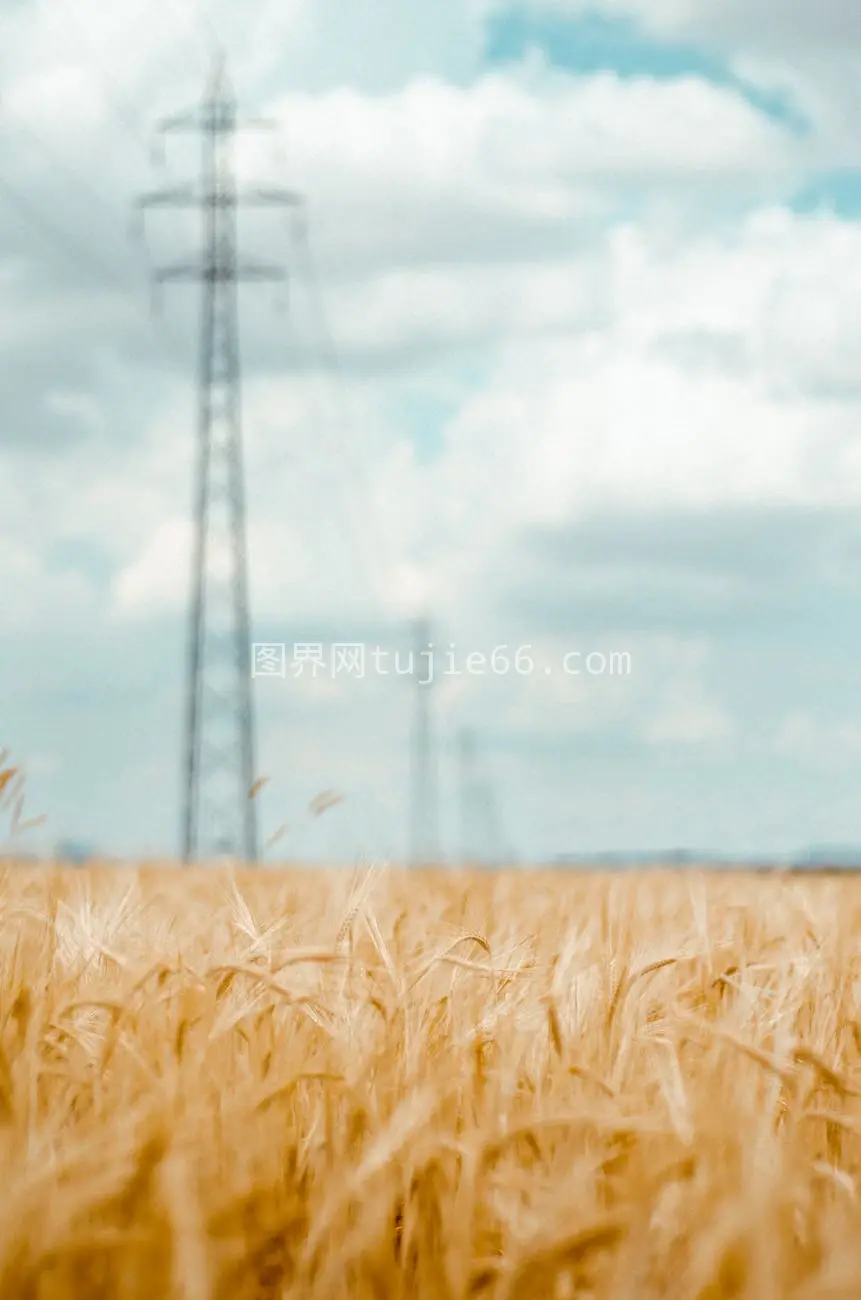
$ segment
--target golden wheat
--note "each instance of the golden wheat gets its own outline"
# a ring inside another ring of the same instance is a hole
[[[0,1297],[133,1300],[382,1297],[536,1297],[849,1300],[861,1294],[861,882],[744,876],[390,873],[177,871],[173,869],[41,871],[7,868],[0,896]]]

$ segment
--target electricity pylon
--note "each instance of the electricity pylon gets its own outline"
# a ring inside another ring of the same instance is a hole
[[[471,865],[475,858],[477,850],[474,833],[475,817],[475,806],[477,790],[476,769],[475,738],[473,731],[462,729],[458,737],[459,777],[460,845],[461,865],[465,867]]]
[[[425,618],[415,624],[414,658],[412,666],[416,692],[412,757],[411,824],[411,843],[410,858],[413,866],[425,866],[438,865],[439,855],[435,750],[431,714],[431,697],[434,675],[433,655],[430,624]]]
[[[461,860],[463,867],[480,864],[497,865],[500,859],[510,856],[503,843],[497,805],[492,785],[483,772],[480,763],[475,733],[465,728],[458,735],[461,836]]]
[[[232,148],[238,131],[246,129],[278,130],[278,123],[239,116],[221,56],[217,59],[205,98],[198,109],[161,122],[161,133],[192,132],[203,137],[201,182],[160,190],[140,198],[139,209],[177,207],[200,209],[203,220],[203,245],[199,258],[156,269],[155,285],[177,279],[202,284],[197,461],[194,496],[194,545],[190,606],[182,784],[182,855],[184,863],[226,855],[254,863],[258,856],[256,807],[251,793],[255,778],[255,734],[251,688],[251,654],[244,481],[241,423],[238,281],[286,281],[284,267],[238,256],[237,226],[239,206],[302,208],[301,196],[280,188],[237,189]]]

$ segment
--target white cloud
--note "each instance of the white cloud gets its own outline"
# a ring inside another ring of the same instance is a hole
[[[168,520],[157,528],[135,559],[118,573],[113,584],[113,598],[119,612],[126,614],[151,615],[183,607],[188,598],[191,552],[191,526],[187,520]]]
[[[246,390],[249,494],[254,506],[251,540],[258,610],[263,618],[291,608],[311,613],[355,597],[357,570],[365,602],[397,590],[392,608],[417,608],[424,600],[466,617],[483,591],[499,588],[500,557],[515,549],[523,532],[608,510],[719,510],[747,503],[835,505],[861,497],[861,472],[852,381],[854,264],[861,265],[861,238],[851,225],[777,214],[756,216],[730,238],[708,235],[671,248],[644,227],[623,229],[574,264],[545,267],[534,286],[520,268],[481,269],[458,278],[447,268],[384,278],[382,291],[371,280],[369,331],[395,346],[399,334],[433,329],[448,347],[472,336],[493,344],[493,317],[505,337],[504,305],[520,306],[525,339],[509,341],[485,362],[483,381],[464,387],[440,425],[441,449],[425,464],[390,408],[387,379],[347,379],[343,397],[352,422],[331,440],[338,412],[320,411],[310,379],[250,381]],[[184,597],[186,560],[179,562],[181,521],[189,510],[194,420],[190,394],[170,403],[144,443],[127,446],[100,439],[68,453],[33,484],[40,519],[51,518],[51,540],[89,539],[102,545],[117,567],[121,608],[152,601],[160,584],[171,609]],[[35,554],[45,554],[47,538],[21,504],[28,466],[21,461],[8,484],[10,513]],[[358,306],[349,288],[333,300],[334,316],[347,322],[345,355],[361,347]]]
[[[657,43],[675,43],[720,56],[743,82],[777,97],[811,126],[804,149],[811,166],[824,168],[860,164],[861,152],[858,141],[861,106],[858,87],[861,11],[849,0],[723,0],[717,4],[710,0],[523,0],[513,11],[584,19],[598,14],[612,20],[632,20],[643,34]],[[484,14],[503,13],[513,8],[505,0],[481,0]]]
[[[230,80],[244,101],[271,93],[274,87],[289,86],[314,93],[346,84],[357,84],[372,92],[390,90],[425,72],[464,80],[473,74],[481,57],[481,23],[465,4],[432,6],[392,0],[355,0],[347,9],[337,0],[262,0],[251,12],[243,0],[185,0],[181,5],[135,0],[108,8],[94,0],[80,0],[74,5],[24,5],[7,17],[1,61],[18,103],[38,113],[46,128],[52,124],[43,114],[44,103],[57,104],[56,91],[80,76],[86,94],[69,101],[71,121],[77,121],[84,101],[100,107],[105,117],[138,119],[138,126],[200,98],[216,41],[230,53]],[[39,81],[49,78],[52,93],[39,100],[35,93]]]
[[[425,77],[393,95],[371,98],[347,89],[321,97],[289,96],[275,106],[289,132],[286,166],[293,181],[312,198],[312,212],[322,213],[324,238],[340,213],[350,214],[332,254],[366,262],[386,248],[388,264],[432,256],[487,258],[516,221],[522,236],[533,229],[559,230],[565,222],[585,222],[629,199],[635,184],[640,195],[686,195],[702,210],[723,198],[728,184],[740,194],[775,193],[792,186],[802,160],[795,140],[733,91],[692,78],[671,83],[625,80],[609,74],[584,78],[561,77],[540,66],[532,72],[487,75],[464,89]],[[257,155],[249,154],[248,169],[268,166],[263,145]]]
[[[467,396],[444,428],[444,450],[425,469],[398,453],[385,470],[391,493],[410,504],[413,538],[425,536],[436,588],[452,606],[466,612],[499,570],[502,554],[511,559],[522,531],[610,510],[717,511],[743,505],[831,505],[859,501],[861,469],[855,433],[857,409],[851,390],[835,401],[830,388],[838,362],[817,330],[804,324],[803,298],[818,302],[820,318],[851,320],[853,276],[834,276],[836,262],[861,261],[858,232],[839,223],[764,216],[753,220],[730,241],[709,236],[669,251],[640,231],[629,229],[593,256],[606,259],[593,327],[558,338],[512,343],[503,348],[484,386]],[[844,382],[850,377],[851,336],[845,346]],[[800,303],[795,316],[785,314],[790,301]]]

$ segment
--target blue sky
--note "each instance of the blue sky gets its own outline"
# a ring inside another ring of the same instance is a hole
[[[444,845],[460,844],[456,737],[472,727],[508,844],[523,861],[574,852],[690,846],[735,853],[793,853],[810,843],[861,842],[861,530],[861,383],[857,363],[861,341],[861,20],[843,0],[780,6],[773,1],[559,0],[512,5],[327,0],[174,8],[135,0],[111,10],[86,0],[74,11],[24,4],[14,12],[0,60],[0,333],[5,422],[0,451],[1,739],[29,769],[29,807],[49,816],[37,848],[71,838],[122,854],[172,854],[176,848],[196,352],[194,291],[171,289],[155,323],[148,314],[147,264],[194,248],[194,224],[157,218],[144,251],[126,237],[133,196],[196,167],[194,148],[172,141],[164,175],[152,169],[148,124],[200,97],[211,25],[231,50],[231,75],[244,103],[283,122],[281,144],[249,143],[239,159],[242,175],[301,188],[310,201],[312,239],[341,369],[333,375],[300,266],[286,317],[264,291],[241,299],[254,640],[406,645],[411,617],[428,607],[440,642],[466,654],[530,645],[535,673],[450,677],[435,692]],[[402,852],[405,842],[412,698],[403,680],[256,681],[264,839],[287,824],[278,852],[324,859]],[[559,670],[566,652],[629,653],[630,677],[572,677]],[[254,217],[243,226],[243,245],[265,257],[290,254],[281,225]],[[344,792],[346,801],[316,820],[307,805],[324,788]]]
[[[607,71],[620,77],[670,81],[690,77],[733,88],[755,106],[801,133],[808,127],[806,118],[789,96],[772,93],[737,73],[731,58],[689,41],[656,38],[631,16],[617,17],[592,11],[575,16],[557,12],[534,12],[520,7],[491,14],[486,26],[484,56],[489,65],[514,65],[536,50],[556,68],[584,77]]]
[[[695,45],[655,39],[630,17],[617,18],[594,12],[574,17],[556,12],[532,12],[521,7],[490,13],[485,29],[484,56],[489,64],[517,64],[533,49],[539,50],[557,67],[573,73],[588,75],[601,71],[611,71],[625,77],[647,76],[651,78],[674,79],[687,75],[701,77],[724,84],[735,81],[727,61]]]

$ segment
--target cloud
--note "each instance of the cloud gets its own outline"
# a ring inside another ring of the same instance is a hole
[[[504,23],[505,16],[529,14],[570,20],[575,36],[578,26],[598,16],[610,25],[604,42],[611,51],[613,26],[617,26],[621,48],[633,31],[653,43],[657,57],[666,52],[697,54],[724,64],[723,71],[745,86],[751,97],[770,104],[777,115],[803,124],[809,165],[823,169],[858,166],[861,156],[858,145],[861,104],[857,93],[858,71],[857,43],[861,30],[861,16],[849,0],[798,0],[793,4],[775,0],[729,0],[715,5],[708,0],[526,0],[514,5],[505,0],[483,0],[483,13]]]
[[[379,516],[398,539],[386,545],[408,555],[430,534],[431,567],[459,555],[462,573],[486,574],[504,539],[529,528],[603,509],[709,510],[747,503],[835,504],[858,499],[850,335],[840,356],[827,344],[848,334],[853,288],[851,277],[835,277],[834,267],[851,263],[859,236],[847,223],[773,215],[754,218],[732,240],[708,235],[668,250],[659,236],[632,227],[616,233],[572,266],[549,267],[532,282],[526,269],[500,267],[457,277],[447,270],[390,278],[368,320],[382,350],[414,325],[452,349],[467,338],[491,346],[494,322],[509,296],[521,306],[520,323],[532,343],[509,343],[479,384],[462,388],[440,430],[442,450],[426,466],[409,451],[410,443],[385,414],[387,382],[350,380],[345,396],[354,413],[363,406],[360,441],[351,448],[377,486],[354,506],[353,533],[361,516]],[[66,538],[97,537],[127,564],[136,564],[162,528],[187,514],[193,438],[191,394],[167,407],[145,443],[136,448],[102,434],[38,484],[41,507]],[[338,451],[311,438],[314,397],[304,381],[269,381],[247,388],[248,453],[266,467],[263,509],[307,520],[308,498],[299,486],[311,471],[329,503],[327,528],[341,510],[323,469]],[[304,521],[293,536],[282,528],[260,544],[292,568],[310,530]],[[29,470],[19,461],[8,507],[14,512]],[[350,295],[335,300],[338,314],[350,321]],[[41,541],[22,515],[20,525],[37,550]],[[485,467],[494,465],[494,493],[485,491]],[[356,335],[345,329],[346,357],[359,343]]]
[[[118,612],[126,614],[151,615],[183,607],[188,598],[191,557],[191,523],[185,520],[170,520],[160,526],[145,544],[141,553],[127,566],[118,573],[113,586],[113,598]]]
[[[561,77],[541,65],[517,73],[487,74],[468,87],[455,87],[427,77],[390,96],[368,97],[348,89],[319,98],[291,96],[275,107],[290,131],[288,162],[291,177],[312,199],[312,211],[350,213],[349,232],[339,231],[338,260],[376,264],[384,248],[389,266],[430,258],[480,262],[515,254],[515,240],[529,240],[532,259],[536,231],[544,231],[554,250],[568,223],[594,228],[595,217],[612,215],[623,200],[679,192],[704,208],[731,185],[739,194],[776,193],[792,187],[800,160],[794,139],[732,90],[692,78],[674,82],[628,81],[609,74],[583,78]],[[334,217],[327,217],[322,226],[328,252],[327,228]]]
[[[857,407],[847,344],[845,369],[800,312],[787,319],[786,304],[807,293],[823,318],[850,320],[852,284],[833,275],[833,266],[858,244],[855,228],[844,223],[764,214],[729,237],[705,235],[668,248],[657,235],[629,227],[592,252],[596,288],[591,315],[553,336],[508,343],[442,427],[442,448],[426,466],[399,452],[378,462],[390,496],[410,503],[400,544],[421,547],[435,592],[458,618],[507,605],[519,584],[552,611],[554,594],[566,593],[578,608],[622,608],[669,617],[672,609],[710,620],[720,606],[755,617],[759,598],[749,590],[763,555],[797,551],[791,529],[798,528],[799,546],[823,545],[822,519],[830,519],[836,537],[844,533],[861,485],[855,430]],[[736,551],[729,573],[722,569],[728,546]],[[562,541],[555,554],[546,547],[554,530]],[[613,567],[607,568],[607,549],[615,540]]]
[[[287,319],[243,297],[244,405],[255,638],[285,642],[347,640],[403,646],[406,618],[429,607],[439,638],[466,652],[529,644],[542,672],[446,682],[435,697],[435,724],[444,745],[467,720],[483,737],[512,838],[532,855],[583,845],[805,837],[820,776],[837,782],[829,805],[842,829],[853,816],[849,773],[813,768],[802,753],[806,732],[786,715],[836,717],[855,673],[858,531],[858,226],[829,216],[796,216],[784,204],[838,137],[801,139],[734,89],[697,78],[564,77],[538,58],[503,73],[480,69],[477,16],[463,7],[368,6],[341,13],[338,47],[309,5],[282,6],[250,33],[235,74],[253,108],[273,108],[285,124],[281,162],[262,139],[243,153],[242,169],[307,192],[341,377],[322,364],[321,325],[297,265]],[[73,246],[72,252],[0,195],[4,425],[0,487],[3,653],[17,687],[4,722],[18,751],[55,756],[33,795],[61,832],[122,846],[173,847],[195,425],[196,294],[172,296],[166,328],[146,322],[145,261],[123,243],[126,199],[153,180],[141,141],[132,153],[113,98],[119,88],[145,118],[199,93],[201,39],[180,37],[180,15],[157,10],[138,47],[124,38],[142,9],[77,11],[112,65],[47,32],[45,7],[17,16],[10,111],[20,119],[4,175]],[[283,794],[271,831],[328,787],[350,795],[332,830],[332,852],[402,839],[412,701],[409,683],[395,679],[311,690],[255,685],[264,771]],[[542,671],[571,649],[630,651],[631,677],[584,679]],[[194,249],[197,230],[181,221],[151,229],[153,258]],[[280,227],[251,220],[242,231],[245,248],[284,252]],[[678,4],[647,19],[681,35],[693,9]],[[167,178],[196,167],[196,154],[175,142]],[[456,793],[447,750],[442,761],[446,817]],[[167,30],[174,40],[176,78],[157,57]],[[110,264],[120,283],[101,283],[85,255]],[[778,737],[786,786],[768,785]],[[766,57],[741,36],[732,57]],[[219,6],[217,25],[240,24],[242,13]],[[27,143],[27,122],[48,149]]]

